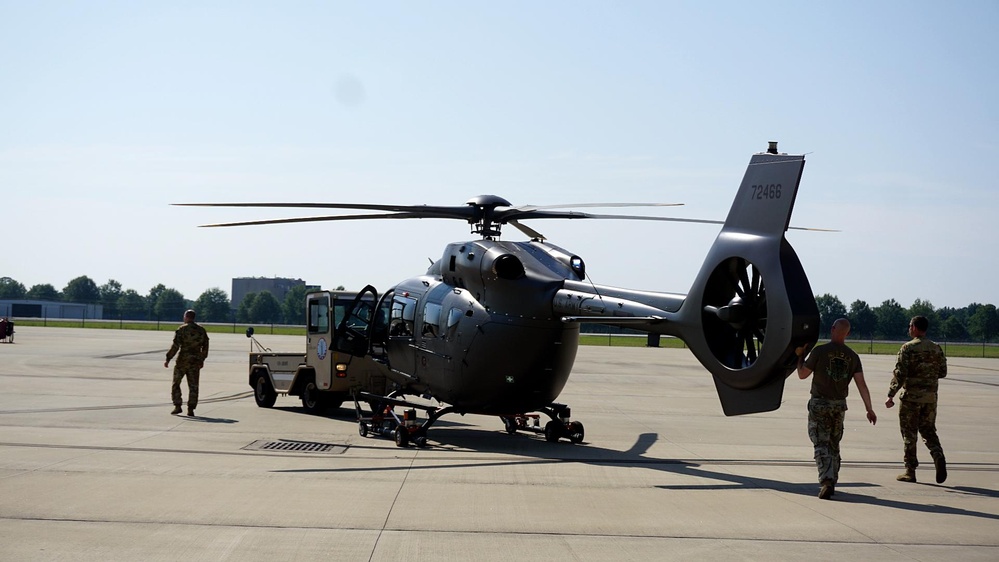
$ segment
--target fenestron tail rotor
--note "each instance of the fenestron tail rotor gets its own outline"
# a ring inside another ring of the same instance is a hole
[[[749,367],[758,360],[765,338],[768,313],[765,284],[759,269],[745,258],[732,257],[719,264],[709,279],[705,292],[703,309],[705,329],[712,334],[708,339],[712,351],[717,360],[729,368],[738,369]]]

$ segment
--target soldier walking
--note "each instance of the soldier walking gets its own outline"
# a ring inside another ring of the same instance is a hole
[[[937,411],[938,379],[946,377],[947,371],[946,358],[940,346],[925,336],[929,326],[928,318],[916,316],[909,322],[908,333],[912,340],[902,345],[897,356],[897,360],[885,405],[891,409],[894,405],[894,396],[901,390],[899,414],[900,428],[903,440],[905,472],[897,476],[897,480],[905,482],[916,482],[915,471],[918,465],[917,454],[918,434],[922,436],[934,462],[937,483],[943,483],[947,477],[946,462],[935,425]]]
[[[865,380],[859,355],[844,343],[850,331],[850,322],[845,318],[840,318],[832,324],[829,343],[815,347],[805,360],[805,349],[799,349],[797,372],[800,379],[805,380],[814,372],[808,405],[808,433],[814,447],[814,454],[820,485],[819,499],[829,499],[834,494],[841,462],[840,445],[843,435],[845,413],[850,381],[854,380],[866,408],[867,419],[873,426],[877,420]]]
[[[182,380],[186,375],[189,391],[187,416],[194,416],[194,411],[198,402],[200,371],[208,354],[209,348],[209,340],[206,330],[195,322],[196,314],[194,310],[186,310],[183,319],[184,323],[176,330],[171,348],[167,352],[164,367],[168,368],[170,360],[176,355],[178,359],[175,363],[171,392],[174,408],[170,414],[176,415],[182,413],[182,395],[180,385]]]

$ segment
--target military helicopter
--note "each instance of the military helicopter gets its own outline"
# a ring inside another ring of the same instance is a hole
[[[377,219],[446,218],[467,221],[478,239],[449,244],[424,274],[403,280],[379,296],[373,286],[364,287],[337,328],[331,347],[340,352],[376,360],[396,389],[384,397],[361,393],[355,397],[362,435],[372,428],[372,418],[362,418],[358,401],[426,410],[428,417],[421,425],[397,423],[389,426],[399,444],[426,445],[427,428],[448,413],[498,415],[510,434],[522,429],[544,434],[547,440],[583,441],[583,424],[571,419],[569,406],[555,402],[567,381],[574,363],[582,323],[604,324],[681,338],[713,377],[724,414],[735,415],[771,411],[780,406],[785,379],[796,366],[796,347],[815,345],[818,336],[819,313],[803,266],[785,237],[803,169],[805,156],[779,153],[773,141],[766,152],[753,154],[726,221],[595,214],[534,206],[516,206],[496,195],[480,195],[459,206],[314,203],[194,203],[189,206],[364,209],[383,213],[323,216],[211,224],[207,228],[302,222]],[[522,222],[536,219],[629,219],[711,223],[723,225],[687,295],[589,284],[583,258],[550,242]],[[501,228],[508,224],[527,234],[528,241],[501,241]],[[440,405],[428,405],[405,397],[428,398]],[[551,418],[543,427],[537,421],[541,413]]]

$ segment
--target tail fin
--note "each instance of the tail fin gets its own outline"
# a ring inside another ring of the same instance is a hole
[[[817,340],[819,323],[818,311],[808,280],[797,256],[784,236],[790,220],[804,164],[804,156],[764,153],[752,157],[727,218],[678,314],[682,337],[713,376],[724,412],[733,415],[774,410],[780,406],[784,380],[796,366],[795,348]]]

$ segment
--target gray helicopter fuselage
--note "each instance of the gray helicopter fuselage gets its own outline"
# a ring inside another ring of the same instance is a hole
[[[433,264],[425,275],[404,281],[383,295],[379,308],[383,329],[383,343],[390,376],[407,393],[428,394],[466,413],[505,414],[538,410],[551,404],[561,392],[571,372],[578,346],[579,324],[563,322],[553,308],[553,301],[567,279],[582,281],[581,260],[558,247],[541,242],[515,242],[481,240],[449,244],[442,258]]]

